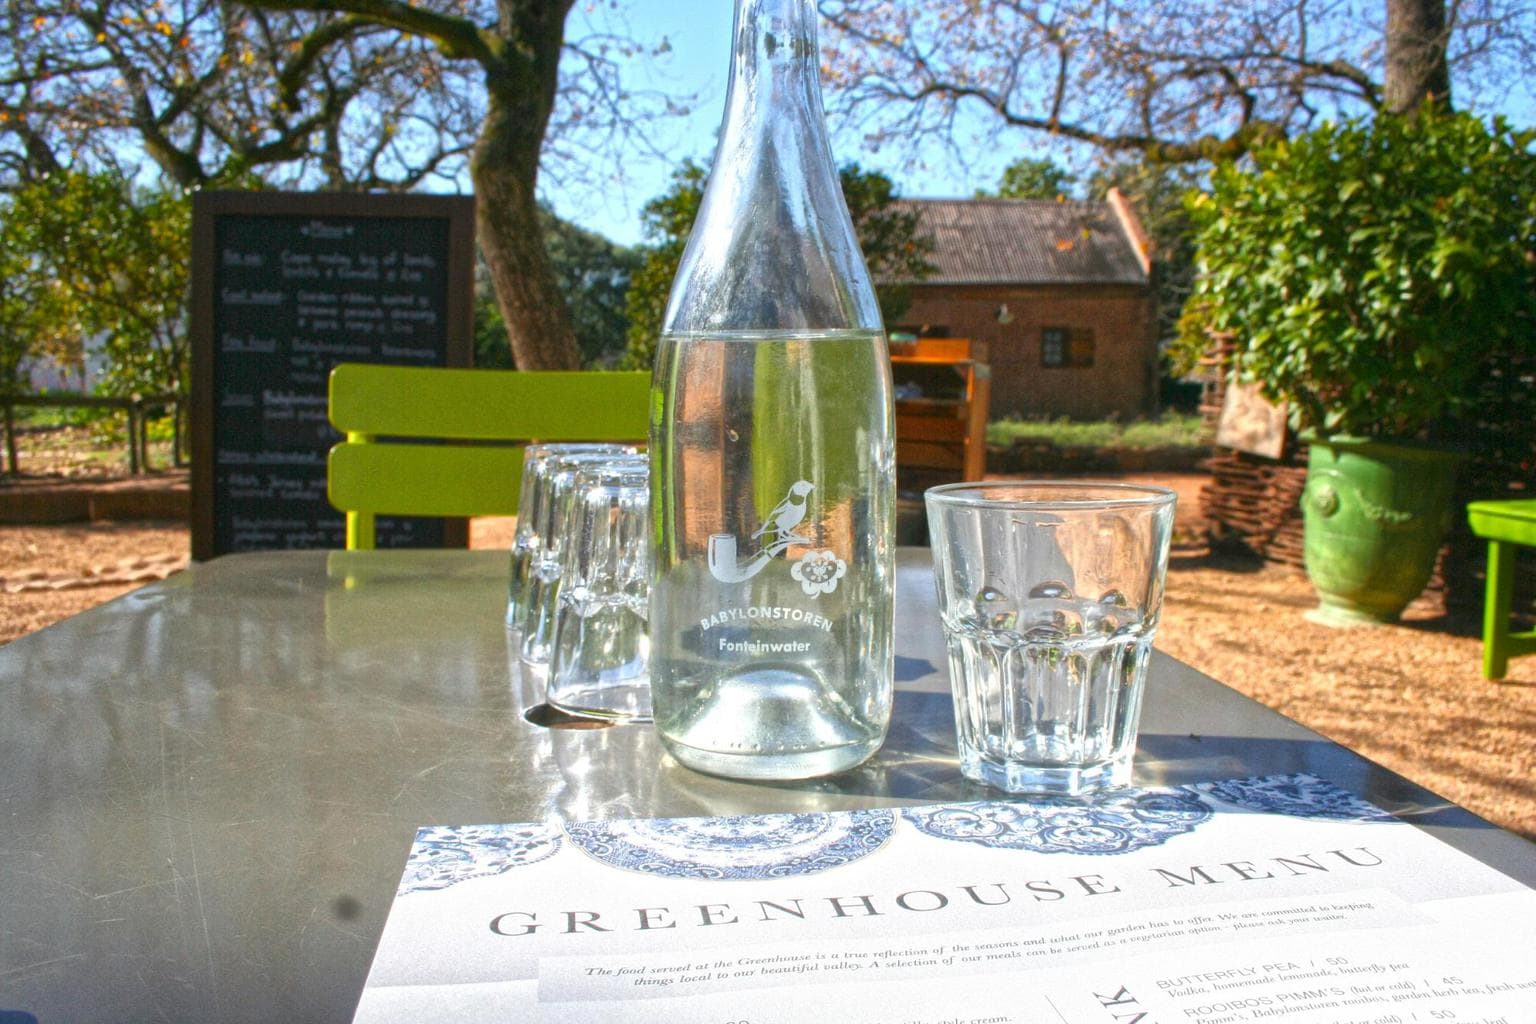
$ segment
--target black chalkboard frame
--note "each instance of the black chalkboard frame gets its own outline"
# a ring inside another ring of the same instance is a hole
[[[400,218],[441,220],[447,224],[445,327],[442,366],[468,367],[472,364],[475,200],[472,196],[305,192],[267,192],[207,190],[194,194],[192,234],[192,287],[189,330],[191,353],[190,435],[192,440],[191,481],[191,522],[192,558],[202,561],[227,553],[216,544],[218,505],[216,459],[220,441],[215,410],[218,357],[216,330],[219,310],[216,295],[219,225],[226,218]],[[446,546],[467,547],[469,526],[462,518],[444,521],[443,540]]]

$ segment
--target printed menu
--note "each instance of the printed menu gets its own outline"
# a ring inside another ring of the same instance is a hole
[[[193,554],[200,559],[233,552],[299,548],[336,548],[344,544],[344,518],[326,499],[326,453],[342,437],[328,422],[329,371],[341,361],[416,366],[468,365],[469,355],[473,203],[468,197],[205,191],[194,202],[193,352],[195,433]],[[378,546],[441,546],[445,537],[442,521],[385,516],[378,525]]]
[[[422,828],[414,843],[357,1011],[356,1024],[449,1017],[459,1021],[631,1021],[673,1024],[786,1024],[835,1020],[858,1024],[1430,1024],[1514,1024],[1536,1020],[1536,892],[1314,776],[1289,775],[1120,792],[1091,801],[996,801],[848,811],[702,818],[498,824]]]

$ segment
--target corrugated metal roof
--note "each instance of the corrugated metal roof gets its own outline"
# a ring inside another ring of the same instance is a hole
[[[920,283],[952,285],[973,284],[1146,284],[1149,279],[1120,220],[1107,202],[1063,200],[959,199],[916,199],[902,201],[902,205],[921,212],[921,231],[931,234],[936,246],[928,260],[937,270]]]

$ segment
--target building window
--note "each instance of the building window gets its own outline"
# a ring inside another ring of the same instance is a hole
[[[1095,341],[1093,330],[1084,328],[1048,327],[1042,330],[1041,365],[1048,368],[1075,367],[1092,367],[1094,360]]]

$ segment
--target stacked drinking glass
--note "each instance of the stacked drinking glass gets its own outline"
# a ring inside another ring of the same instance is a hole
[[[526,448],[518,521],[513,547],[507,626],[518,631],[521,661],[545,675],[548,705],[566,713],[599,719],[649,720],[651,712],[648,664],[647,608],[649,593],[649,476],[646,457],[631,446],[612,444],[535,444]]]

